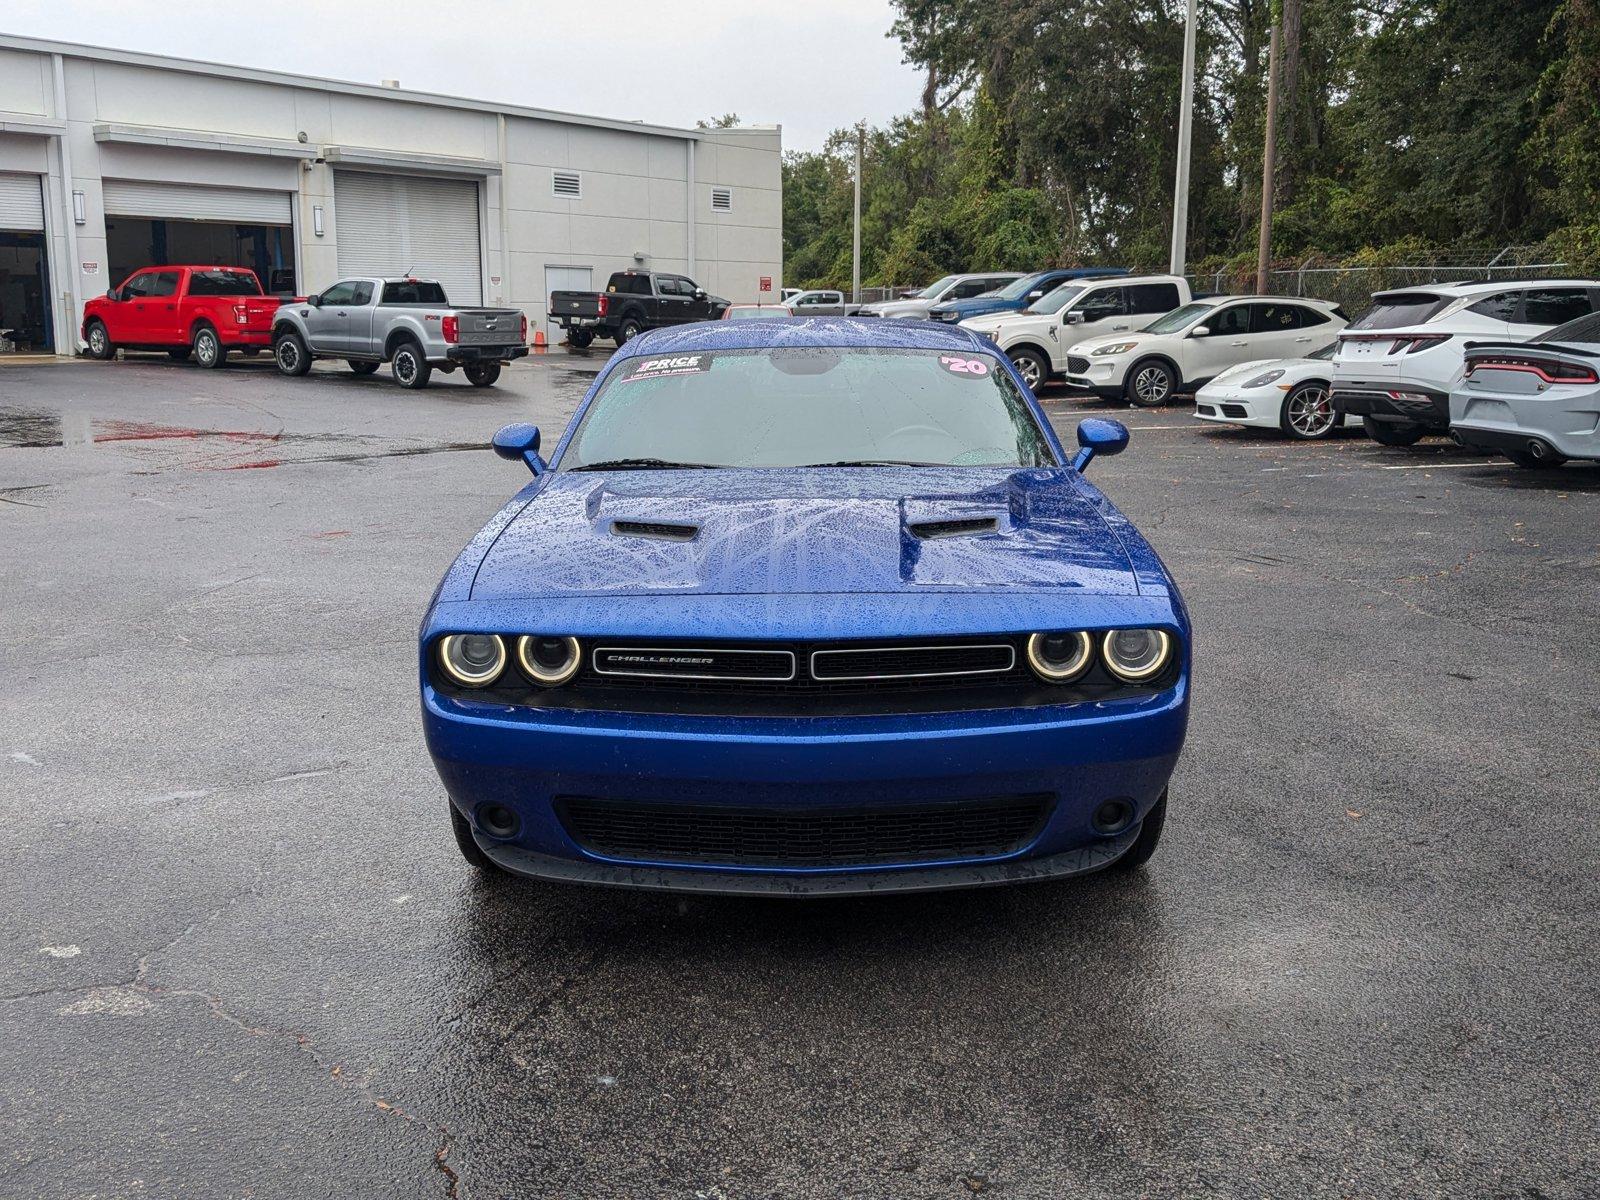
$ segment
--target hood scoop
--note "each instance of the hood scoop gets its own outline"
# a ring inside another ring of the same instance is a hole
[[[644,538],[675,542],[690,542],[699,534],[700,526],[692,524],[656,521],[618,519],[611,522],[611,531],[615,536]]]
[[[999,521],[994,517],[982,517],[920,521],[907,524],[906,528],[914,537],[924,540],[973,536],[995,533],[999,528]]]

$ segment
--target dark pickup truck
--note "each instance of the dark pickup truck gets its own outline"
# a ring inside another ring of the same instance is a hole
[[[554,291],[549,298],[549,314],[566,332],[569,344],[579,348],[588,347],[596,336],[611,338],[619,346],[649,329],[693,322],[719,319],[730,303],[725,299],[709,295],[690,278],[680,275],[627,270],[612,275],[604,292]]]

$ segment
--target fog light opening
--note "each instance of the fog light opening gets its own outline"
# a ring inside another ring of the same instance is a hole
[[[1126,830],[1133,822],[1136,812],[1132,801],[1122,798],[1117,798],[1102,803],[1096,810],[1092,818],[1092,825],[1097,833],[1108,836],[1116,835]]]
[[[520,827],[520,821],[516,813],[508,807],[500,804],[488,803],[479,806],[475,813],[475,823],[488,836],[498,839],[506,840],[515,837]]]

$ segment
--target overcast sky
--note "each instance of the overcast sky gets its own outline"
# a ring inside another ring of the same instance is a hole
[[[877,124],[915,105],[920,83],[887,33],[893,16],[887,0],[333,0],[293,3],[201,4],[170,0],[9,0],[0,24],[4,32],[365,82],[397,77],[408,88],[677,126],[735,111],[744,123],[783,124],[785,149],[817,149],[830,131],[862,119]]]

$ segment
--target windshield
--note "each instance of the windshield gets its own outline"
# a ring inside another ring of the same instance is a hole
[[[1031,314],[1055,314],[1080,295],[1087,289],[1087,285],[1073,283],[1064,284],[1049,292],[1031,305],[1025,311]]]
[[[957,280],[957,275],[947,275],[917,292],[913,293],[909,298],[935,298]]]
[[[1007,300],[1016,300],[1025,297],[1028,293],[1036,288],[1047,273],[1036,273],[1016,280],[1002,288],[994,290],[984,294]]]
[[[1016,386],[994,357],[984,353],[905,349],[804,347],[707,352],[627,360],[611,373],[591,404],[559,463],[560,470],[700,467],[767,468],[887,465],[952,466],[1039,466],[1056,464],[1046,438]]]
[[[1178,332],[1216,306],[1214,304],[1197,302],[1185,305],[1166,314],[1145,327],[1144,332],[1159,334],[1165,334]]]
[[[1376,296],[1372,307],[1348,326],[1352,330],[1378,330],[1400,328],[1423,323],[1448,301],[1435,294],[1419,292]]]

